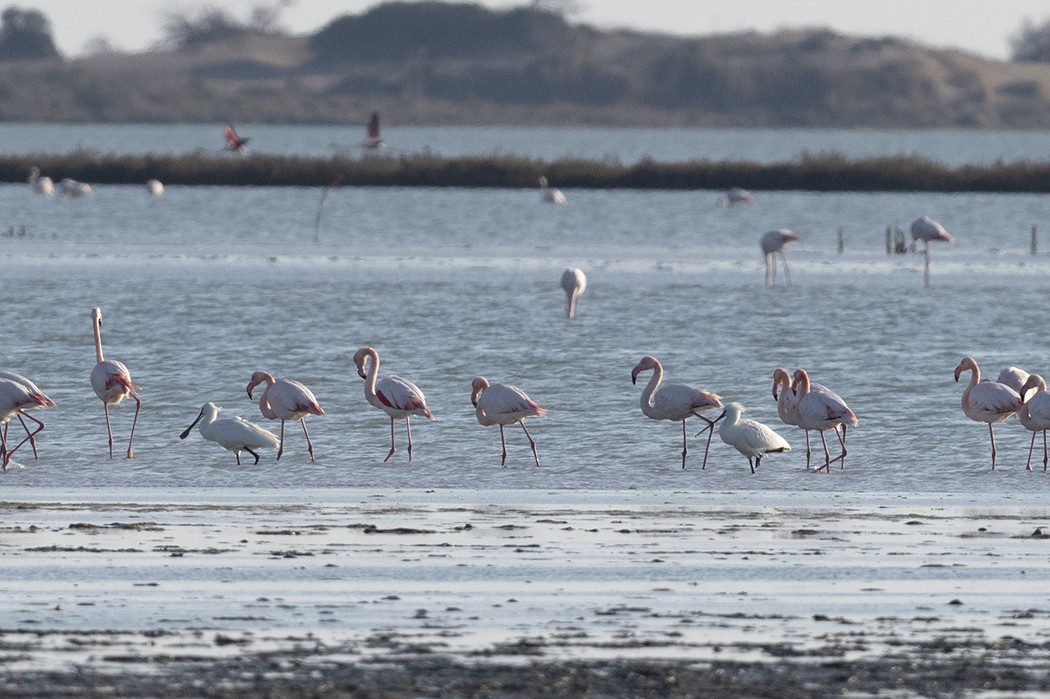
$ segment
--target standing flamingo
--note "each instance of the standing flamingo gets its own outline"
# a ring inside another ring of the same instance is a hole
[[[941,224],[927,216],[923,216],[912,223],[910,229],[913,242],[920,240],[924,241],[924,287],[929,288],[929,242],[940,242],[955,243],[954,238]]]
[[[701,413],[706,410],[723,407],[719,396],[687,384],[662,384],[663,370],[661,363],[652,355],[645,355],[633,369],[631,375],[632,383],[636,385],[638,373],[652,369],[653,374],[641,397],[641,410],[650,419],[680,421],[682,425],[683,444],[682,457],[682,468],[685,468],[687,450],[686,419],[695,416],[706,422],[710,430],[705,451],[702,469],[706,469],[706,462],[715,422],[705,417]]]
[[[95,393],[103,403],[106,420],[110,458],[113,459],[113,438],[109,414],[109,406],[117,404],[129,396],[135,400],[136,407],[127,450],[127,458],[133,458],[133,438],[141,406],[141,402],[136,393],[138,387],[132,381],[128,369],[122,362],[104,359],[101,341],[101,333],[102,317],[100,308],[96,307],[92,311],[93,328],[97,362],[91,373],[91,383]]]
[[[31,380],[17,373],[5,370],[0,370],[0,380],[7,380],[20,384],[26,388],[31,396],[35,396],[43,399],[45,403],[34,402],[18,410],[16,414],[26,433],[26,438],[11,450],[12,453],[26,441],[30,442],[34,458],[38,458],[35,440],[35,435],[44,430],[44,422],[28,414],[26,410],[41,407],[56,407],[56,403],[42,392]],[[7,430],[7,423],[11,417],[3,422],[3,432],[1,436],[6,446]],[[25,422],[25,417],[37,424],[37,430],[31,430]]]
[[[561,280],[561,285],[566,295],[565,313],[567,318],[574,318],[576,314],[576,308],[578,299],[584,292],[586,288],[587,282],[586,276],[582,270],[578,268],[568,268],[563,273]]]
[[[776,270],[776,256],[779,255],[783,265],[786,285],[790,286],[790,273],[783,250],[788,242],[802,242],[802,237],[788,229],[775,229],[764,233],[760,239],[760,246],[764,254],[765,268],[765,280],[767,288],[775,286]]]
[[[281,425],[277,461],[282,457],[285,443],[285,421],[290,420],[297,420],[301,423],[307,443],[310,460],[314,462],[314,453],[311,440],[305,422],[305,416],[310,415],[322,416],[326,414],[310,390],[300,382],[284,378],[275,379],[273,375],[264,371],[257,371],[252,374],[247,386],[247,395],[251,400],[255,386],[265,383],[266,387],[259,399],[259,407],[262,415],[268,419],[281,419]]]
[[[247,144],[251,139],[251,137],[239,137],[232,124],[227,124],[224,130],[224,134],[226,142],[225,149],[245,155],[248,153]]]
[[[752,194],[747,190],[737,187],[732,187],[719,196],[717,201],[718,205],[728,208],[731,208],[737,205],[748,204],[752,204],[755,200]]]
[[[541,188],[541,199],[544,203],[557,204],[563,204],[567,203],[567,199],[563,192],[557,188],[549,187],[548,181],[545,176],[541,176],[538,181]]]
[[[845,443],[847,427],[857,427],[859,423],[855,415],[842,398],[829,389],[815,390],[805,369],[797,369],[794,375],[794,386],[798,403],[799,426],[806,430],[817,430],[820,434],[825,453],[825,464],[816,471],[825,469],[830,473],[830,464],[834,461],[840,461],[840,468],[844,468],[844,462],[847,452]],[[839,456],[831,460],[824,433],[829,428],[833,429],[840,442],[842,451]],[[838,430],[838,425],[842,426],[841,435]]]
[[[964,414],[972,420],[988,424],[992,453],[992,470],[995,470],[996,450],[992,425],[1008,418],[1023,407],[1017,391],[1004,384],[991,381],[981,381],[980,369],[976,361],[971,357],[964,357],[953,372],[957,383],[962,372],[971,370],[971,379],[962,396],[961,403]]]
[[[378,112],[372,112],[366,128],[366,138],[363,144],[364,148],[371,150],[381,150],[386,148],[386,145],[380,136],[380,125]]]
[[[801,427],[798,406],[799,397],[796,391],[792,386],[792,377],[786,369],[780,368],[773,371],[773,396],[777,403],[778,415],[785,424],[798,426],[804,430],[806,445],[807,469],[811,467],[811,455],[810,430]],[[825,386],[819,383],[810,382],[810,392],[828,394],[835,399],[842,400]],[[833,428],[838,434],[838,425]]]
[[[390,375],[378,378],[379,358],[378,352],[370,347],[363,347],[355,353],[354,360],[359,376],[366,379],[364,392],[367,401],[390,416],[391,446],[384,463],[393,455],[396,449],[395,444],[394,423],[395,419],[405,419],[408,443],[408,460],[411,461],[413,444],[411,434],[410,419],[412,415],[424,416],[431,420],[435,419],[426,404],[424,393],[412,382],[394,375]]]
[[[539,466],[536,444],[525,426],[524,419],[533,416],[539,417],[545,415],[545,409],[538,405],[517,387],[505,384],[492,384],[484,377],[475,377],[472,382],[471,403],[475,406],[477,421],[484,426],[498,424],[500,429],[502,450],[501,466],[505,466],[507,454],[504,430],[504,425],[519,423],[526,435],[533,453],[536,466]]]
[[[23,383],[5,378],[0,380],[0,466],[2,470],[6,470],[15,452],[27,441],[31,441],[34,435],[43,429],[43,423],[23,411],[40,407],[49,407],[55,405],[53,401],[37,389],[33,391]],[[27,436],[21,442],[12,449],[8,449],[7,442],[7,429],[9,421],[17,416],[21,419],[22,414],[38,423],[39,427],[35,432],[30,432],[26,426]]]
[[[280,444],[278,437],[267,430],[239,417],[219,418],[220,407],[211,402],[207,402],[202,407],[198,416],[180,435],[180,439],[186,439],[194,426],[200,423],[199,432],[207,440],[212,441],[235,453],[236,461],[240,466],[240,451],[246,451],[254,457],[254,463],[258,464],[260,458],[255,449],[270,448],[278,448]]]
[[[1017,414],[1020,421],[1024,427],[1032,432],[1032,438],[1026,466],[1026,470],[1031,470],[1031,460],[1036,436],[1038,432],[1043,432],[1044,450],[1044,471],[1047,470],[1048,460],[1047,437],[1046,431],[1050,428],[1050,395],[1047,391],[1047,386],[1043,378],[1039,375],[1030,375],[1019,391],[1023,404]],[[1024,397],[1031,388],[1037,391],[1025,401]]]
[[[30,171],[28,182],[31,189],[34,193],[47,196],[52,196],[54,192],[54,184],[51,178],[46,176],[42,176],[39,167],[33,166]]]
[[[1028,380],[1030,376],[1028,372],[1015,366],[1008,366],[1001,370],[996,380],[997,382],[1008,386],[1016,391],[1023,400],[1024,396],[1022,388]]]
[[[723,442],[732,446],[748,459],[752,474],[760,464],[761,458],[768,453],[778,453],[792,450],[786,440],[766,425],[751,419],[742,419],[741,415],[745,412],[744,406],[737,402],[730,402],[725,407],[726,420],[719,428],[719,435]]]

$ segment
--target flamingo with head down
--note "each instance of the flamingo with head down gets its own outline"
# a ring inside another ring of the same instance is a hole
[[[776,255],[780,257],[784,271],[786,285],[790,286],[790,273],[783,250],[788,242],[798,242],[802,240],[801,236],[788,229],[776,229],[765,232],[760,239],[760,247],[763,252],[765,264],[765,280],[767,288],[775,286],[776,280]]]
[[[30,443],[35,458],[39,458],[35,441],[35,435],[42,431],[45,425],[42,421],[30,415],[24,411],[41,407],[57,407],[56,403],[42,392],[33,382],[24,376],[7,370],[0,370],[0,380],[6,380],[22,385],[34,400],[16,411],[14,415],[0,421],[3,425],[2,432],[3,448],[0,453],[6,453],[7,424],[12,417],[17,417],[27,435],[10,453],[15,451],[27,441]],[[38,427],[34,430],[30,430],[24,419],[32,420]]]
[[[540,465],[535,441],[525,426],[524,418],[544,416],[546,410],[533,401],[519,388],[506,384],[490,384],[486,378],[480,376],[473,379],[472,384],[471,403],[475,406],[476,416],[479,423],[486,426],[496,424],[500,429],[502,452],[501,465],[505,466],[507,455],[504,426],[517,423],[521,426],[526,435],[533,453],[536,466]]]
[[[582,270],[578,268],[568,268],[563,273],[561,280],[561,285],[566,295],[565,311],[566,317],[571,319],[575,317],[578,298],[586,291],[587,281],[586,276]]]
[[[285,422],[289,420],[297,420],[301,423],[307,443],[310,460],[314,462],[314,451],[305,420],[308,415],[322,416],[326,414],[311,391],[300,382],[284,378],[277,379],[270,373],[263,371],[257,371],[252,374],[247,386],[247,396],[253,399],[253,390],[257,385],[267,384],[259,399],[259,407],[262,415],[268,419],[281,419],[281,424],[277,460],[282,456],[285,443]]]

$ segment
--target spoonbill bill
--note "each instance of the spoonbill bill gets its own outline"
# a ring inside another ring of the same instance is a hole
[[[199,424],[199,432],[205,439],[216,443],[235,454],[237,464],[240,465],[240,451],[246,451],[254,457],[254,463],[258,464],[260,457],[256,450],[278,448],[280,444],[278,437],[267,430],[239,417],[218,417],[221,408],[212,402],[206,402],[202,407],[199,414],[194,420],[180,435],[180,439],[186,439],[194,427]]]
[[[1006,420],[1023,406],[1020,397],[1014,389],[1002,383],[991,381],[981,381],[980,365],[971,357],[964,357],[955,369],[954,374],[957,383],[963,371],[971,371],[970,381],[961,398],[962,410],[967,417],[974,421],[987,423],[991,445],[992,470],[995,470],[996,449],[992,425]]]
[[[103,355],[101,337],[102,314],[100,308],[96,307],[92,310],[93,329],[97,362],[91,373],[91,382],[94,392],[103,403],[108,435],[109,455],[113,459],[113,438],[108,406],[117,404],[129,397],[135,400],[136,406],[127,449],[127,458],[133,458],[133,442],[135,429],[141,406],[141,401],[137,395],[138,386],[133,383],[128,369],[122,362],[114,360],[106,360]]]
[[[322,416],[326,414],[317,401],[313,393],[300,382],[285,378],[276,379],[272,374],[264,371],[256,371],[251,376],[246,388],[249,399],[253,399],[253,390],[257,385],[267,384],[258,401],[260,411],[265,418],[272,420],[278,419],[282,422],[277,457],[278,462],[283,454],[285,442],[285,422],[289,420],[297,420],[301,423],[307,443],[310,460],[314,462],[314,453],[312,443],[305,422],[306,415]]]
[[[379,355],[373,347],[363,347],[354,354],[354,361],[359,375],[366,380],[364,391],[366,400],[373,406],[386,413],[390,418],[390,427],[391,443],[385,462],[393,455],[396,449],[395,443],[394,420],[405,419],[408,444],[408,460],[411,461],[413,444],[411,435],[410,416],[417,415],[433,420],[433,415],[427,405],[423,392],[409,380],[393,375],[378,377]]]
[[[472,384],[471,402],[475,407],[476,417],[480,425],[486,426],[497,424],[500,429],[502,452],[501,465],[505,466],[507,455],[504,426],[517,423],[521,426],[526,435],[533,453],[536,466],[540,466],[535,441],[526,428],[524,420],[528,417],[539,417],[545,415],[545,409],[533,401],[519,388],[506,384],[490,384],[486,378],[480,376],[473,379]]]

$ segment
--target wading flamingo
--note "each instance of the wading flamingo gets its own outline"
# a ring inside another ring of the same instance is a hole
[[[245,155],[247,154],[247,144],[251,139],[251,137],[239,137],[232,124],[227,124],[224,130],[224,134],[226,142],[225,149]]]
[[[60,193],[63,197],[70,198],[79,198],[88,197],[93,194],[92,188],[86,183],[70,178],[64,178],[59,182],[58,187]]]
[[[354,360],[359,376],[366,379],[365,390],[365,398],[370,404],[386,413],[390,418],[391,446],[384,463],[395,453],[394,420],[405,419],[408,444],[408,460],[411,461],[413,444],[411,435],[410,418],[413,415],[423,416],[431,420],[435,419],[426,404],[424,393],[409,380],[392,375],[377,378],[379,363],[378,351],[370,347],[363,347],[355,353]]]
[[[773,396],[777,403],[778,415],[785,424],[801,427],[798,411],[798,396],[796,391],[792,386],[792,376],[785,368],[779,368],[773,371]],[[811,382],[810,387],[810,393],[825,393],[837,398],[833,392],[821,383]],[[806,444],[807,469],[811,467],[811,447],[809,429],[802,428],[805,434]],[[838,427],[833,428],[838,432]]]
[[[971,357],[964,357],[956,368],[954,374],[957,383],[962,372],[971,371],[971,379],[962,396],[961,403],[964,414],[973,421],[987,423],[991,442],[992,470],[995,470],[996,450],[992,425],[1005,420],[1022,408],[1019,394],[1007,385],[991,381],[981,381],[980,369],[976,361]]]
[[[1019,392],[1022,397],[1023,405],[1017,414],[1020,421],[1024,427],[1032,432],[1032,438],[1026,466],[1026,470],[1031,470],[1031,460],[1034,448],[1034,444],[1037,433],[1042,432],[1044,444],[1044,471],[1047,470],[1048,459],[1047,436],[1046,432],[1050,427],[1050,395],[1047,391],[1047,386],[1043,378],[1038,375],[1031,375],[1022,386]],[[1032,389],[1036,390],[1026,401],[1024,396]]]
[[[5,471],[15,452],[26,442],[31,440],[34,435],[43,429],[43,424],[23,411],[40,407],[49,407],[55,405],[53,401],[41,392],[31,390],[25,385],[19,382],[7,379],[0,379],[0,466]],[[31,434],[26,427],[27,435],[15,448],[8,449],[7,442],[7,429],[9,421],[17,416],[21,419],[21,415],[25,415],[39,424],[39,428]]]
[[[541,188],[541,199],[544,203],[557,204],[565,204],[567,199],[563,192],[557,188],[549,187],[548,181],[545,176],[541,176],[538,181]]]
[[[765,264],[765,282],[767,287],[774,287],[776,278],[776,256],[779,255],[783,266],[786,285],[790,286],[790,273],[783,250],[788,242],[802,242],[802,237],[788,229],[775,229],[764,233],[760,239],[760,246],[763,252]]]
[[[56,403],[42,392],[34,383],[24,376],[7,370],[0,370],[0,380],[6,380],[23,385],[31,395],[42,399],[46,402],[42,404],[37,401],[18,410],[16,414],[27,435],[11,452],[12,453],[26,441],[30,442],[34,458],[38,458],[35,436],[44,429],[44,422],[30,415],[24,411],[40,407],[56,407]],[[3,425],[2,432],[3,448],[0,453],[6,453],[7,424],[11,417],[2,421]],[[25,422],[25,417],[36,423],[37,429],[31,430]]]
[[[790,451],[791,447],[785,439],[765,424],[749,419],[742,419],[741,415],[745,412],[744,406],[737,402],[730,402],[725,407],[724,413],[726,420],[719,427],[719,435],[723,442],[732,446],[747,458],[753,474],[760,463],[761,459],[765,454]]]
[[[34,193],[47,196],[52,196],[54,192],[54,185],[52,179],[46,176],[42,176],[39,167],[33,166],[30,171],[28,182],[31,189]]]
[[[717,200],[718,205],[728,208],[731,208],[737,205],[751,204],[755,201],[753,195],[747,190],[738,187],[734,187],[725,191]]]
[[[844,463],[847,452],[845,443],[847,427],[857,427],[859,423],[855,415],[842,398],[824,386],[822,390],[814,390],[815,384],[811,384],[808,374],[804,369],[797,369],[794,375],[793,387],[798,401],[798,410],[799,426],[806,430],[817,430],[820,434],[825,454],[825,464],[816,471],[825,469],[830,473],[830,464],[834,461],[840,461],[840,468],[844,468]],[[840,456],[831,459],[824,433],[826,429],[833,429],[840,442],[841,450]],[[842,426],[841,435],[838,430],[838,425]]]
[[[96,307],[92,311],[93,328],[97,362],[91,373],[91,383],[95,393],[103,403],[107,428],[110,459],[113,457],[113,438],[108,406],[118,404],[129,396],[135,400],[136,406],[127,449],[127,458],[133,458],[133,438],[141,406],[141,402],[136,392],[139,388],[131,380],[130,372],[122,362],[104,359],[101,341],[102,314],[100,308]]]
[[[929,242],[940,242],[955,243],[954,238],[941,224],[925,215],[911,223],[910,231],[913,241],[923,240],[924,244],[924,286],[929,288]]]
[[[237,464],[240,465],[240,451],[246,451],[254,457],[254,463],[258,464],[260,456],[255,450],[278,448],[280,444],[278,437],[267,430],[239,417],[219,418],[218,415],[221,409],[212,402],[207,402],[202,407],[198,416],[180,435],[180,439],[186,439],[193,428],[199,423],[199,432],[205,439],[216,443],[235,454]]]
[[[561,285],[566,295],[565,312],[566,318],[574,318],[576,314],[576,309],[578,298],[584,293],[587,284],[587,280],[583,271],[578,268],[567,268],[561,278]]]
[[[281,419],[281,427],[277,457],[278,462],[283,454],[285,442],[285,422],[289,420],[297,420],[301,423],[307,443],[310,460],[314,462],[314,453],[311,440],[305,422],[305,417],[309,415],[322,416],[326,414],[310,390],[300,382],[284,378],[275,379],[273,375],[264,371],[257,371],[252,374],[247,386],[247,396],[252,399],[255,386],[266,383],[266,387],[259,399],[259,407],[263,416],[270,420]]]
[[[706,469],[706,462],[715,422],[705,417],[700,413],[710,409],[723,407],[719,396],[687,384],[662,384],[663,370],[661,363],[652,355],[645,355],[633,369],[631,375],[632,383],[637,384],[637,375],[643,371],[652,370],[653,374],[641,397],[641,410],[650,419],[680,421],[682,425],[682,468],[685,469],[687,450],[686,419],[694,415],[706,423],[710,431],[706,445],[702,469]]]
[[[479,424],[486,426],[496,424],[500,429],[502,452],[501,465],[505,466],[507,454],[504,430],[504,426],[519,423],[526,435],[533,453],[536,466],[540,466],[536,444],[525,426],[524,419],[528,417],[539,417],[545,415],[545,409],[538,405],[517,387],[505,384],[492,384],[484,377],[475,377],[472,382],[471,402],[475,407],[476,416]]]

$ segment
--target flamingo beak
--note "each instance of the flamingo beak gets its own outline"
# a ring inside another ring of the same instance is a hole
[[[197,417],[180,435],[180,439],[186,439],[190,433],[193,428],[204,416],[204,410],[202,409]]]
[[[247,395],[250,400],[253,396],[254,383],[249,383],[247,386]]]
[[[632,384],[636,385],[636,381],[639,371],[636,367],[636,369],[632,370],[631,378],[632,380]]]
[[[954,373],[954,375],[955,381],[958,382],[961,374],[961,370],[957,367]]]
[[[778,391],[779,385],[775,383],[772,389],[772,395],[774,399],[774,400],[778,400]]]

